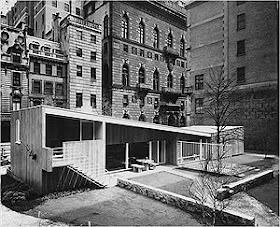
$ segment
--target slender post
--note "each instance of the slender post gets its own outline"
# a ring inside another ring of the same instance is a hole
[[[164,163],[166,163],[166,140],[163,141],[164,157]]]
[[[184,163],[183,162],[183,143],[181,140],[180,145],[180,164]]]
[[[159,151],[160,153],[159,146],[159,142],[161,141],[157,141],[157,162],[160,163],[159,156]]]
[[[152,160],[152,141],[149,141],[149,160]]]
[[[201,155],[203,155],[202,152],[202,139],[200,139],[199,148],[200,155],[200,159],[201,161],[203,156]]]
[[[128,169],[129,167],[129,143],[126,143],[125,156],[125,169]]]

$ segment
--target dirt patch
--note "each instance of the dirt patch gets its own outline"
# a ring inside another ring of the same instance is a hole
[[[91,225],[109,226],[140,225],[152,226],[157,225],[162,226],[195,225],[200,225],[198,221],[191,215],[179,209],[145,197],[118,187],[113,187],[113,188],[94,190],[60,198],[47,200],[42,204],[33,209],[24,213],[35,216],[40,212],[42,217],[55,221],[59,221],[73,225],[86,225],[90,222]]]

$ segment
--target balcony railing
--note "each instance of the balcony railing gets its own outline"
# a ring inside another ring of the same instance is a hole
[[[1,62],[5,64],[5,63],[8,64],[13,64],[19,66],[27,67],[28,65],[28,58],[24,57],[19,57],[17,54],[16,56],[9,54],[2,53],[1,56]]]
[[[162,92],[168,93],[181,94],[182,93],[181,90],[176,89],[174,88],[166,87],[162,87]]]
[[[32,54],[36,54],[37,55],[50,57],[60,59],[62,60],[66,60],[66,56],[62,54],[49,52],[39,50],[35,49],[30,49],[30,53]]]

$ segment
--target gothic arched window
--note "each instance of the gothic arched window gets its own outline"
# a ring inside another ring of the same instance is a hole
[[[183,36],[180,41],[180,55],[181,57],[185,57],[185,42],[183,38]]]
[[[155,48],[159,48],[159,31],[157,27],[155,27],[153,31],[153,39],[154,37],[153,46]]]
[[[183,74],[180,79],[180,90],[183,91],[185,87],[185,79]]]
[[[145,43],[145,26],[143,21],[142,18],[139,24],[139,42],[143,44]]]
[[[138,83],[140,84],[141,83],[145,83],[145,70],[143,66],[141,66],[139,70],[139,78]]]
[[[128,31],[129,32],[128,28],[129,30],[129,19],[127,15],[128,14],[124,14],[122,18],[122,38],[128,39],[129,38],[128,33],[129,35]]]
[[[104,37],[107,37],[109,33],[109,27],[108,26],[109,22],[108,24],[109,21],[108,16],[107,14],[104,18],[104,23],[103,21],[104,25]]]
[[[159,91],[159,73],[157,69],[154,71],[153,78],[153,90],[158,91]]]
[[[171,32],[169,32],[167,39],[167,46],[169,47],[173,47],[173,37]]]
[[[173,86],[173,78],[171,74],[169,74],[167,78],[167,86],[168,88],[172,88]]]
[[[123,86],[129,86],[129,68],[127,63],[125,63],[122,68],[122,82]]]

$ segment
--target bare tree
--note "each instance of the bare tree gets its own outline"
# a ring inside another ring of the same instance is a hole
[[[235,74],[231,75],[227,75],[224,71],[224,68],[214,69],[210,67],[209,70],[209,76],[205,83],[205,98],[206,98],[204,110],[211,120],[213,120],[216,128],[215,142],[218,144],[226,142],[221,139],[221,135],[228,123],[229,119],[237,109],[235,105],[238,99],[236,91],[237,89],[235,85]],[[217,168],[217,172],[220,172],[221,165],[220,167],[221,160],[226,154],[224,151],[223,146],[219,146],[217,153],[216,158],[218,162]],[[209,154],[205,161],[205,167],[207,170],[207,166],[212,159],[212,154]]]
[[[228,191],[223,189],[222,186],[230,182],[231,176],[225,177],[218,177],[213,175],[207,174],[201,174],[200,177],[195,180],[190,187],[190,195],[195,199],[197,203],[201,208],[203,221],[207,224],[213,225],[220,224],[226,224],[222,222],[221,214],[225,208],[229,206],[231,201],[230,198],[227,198],[224,193],[228,193]]]

